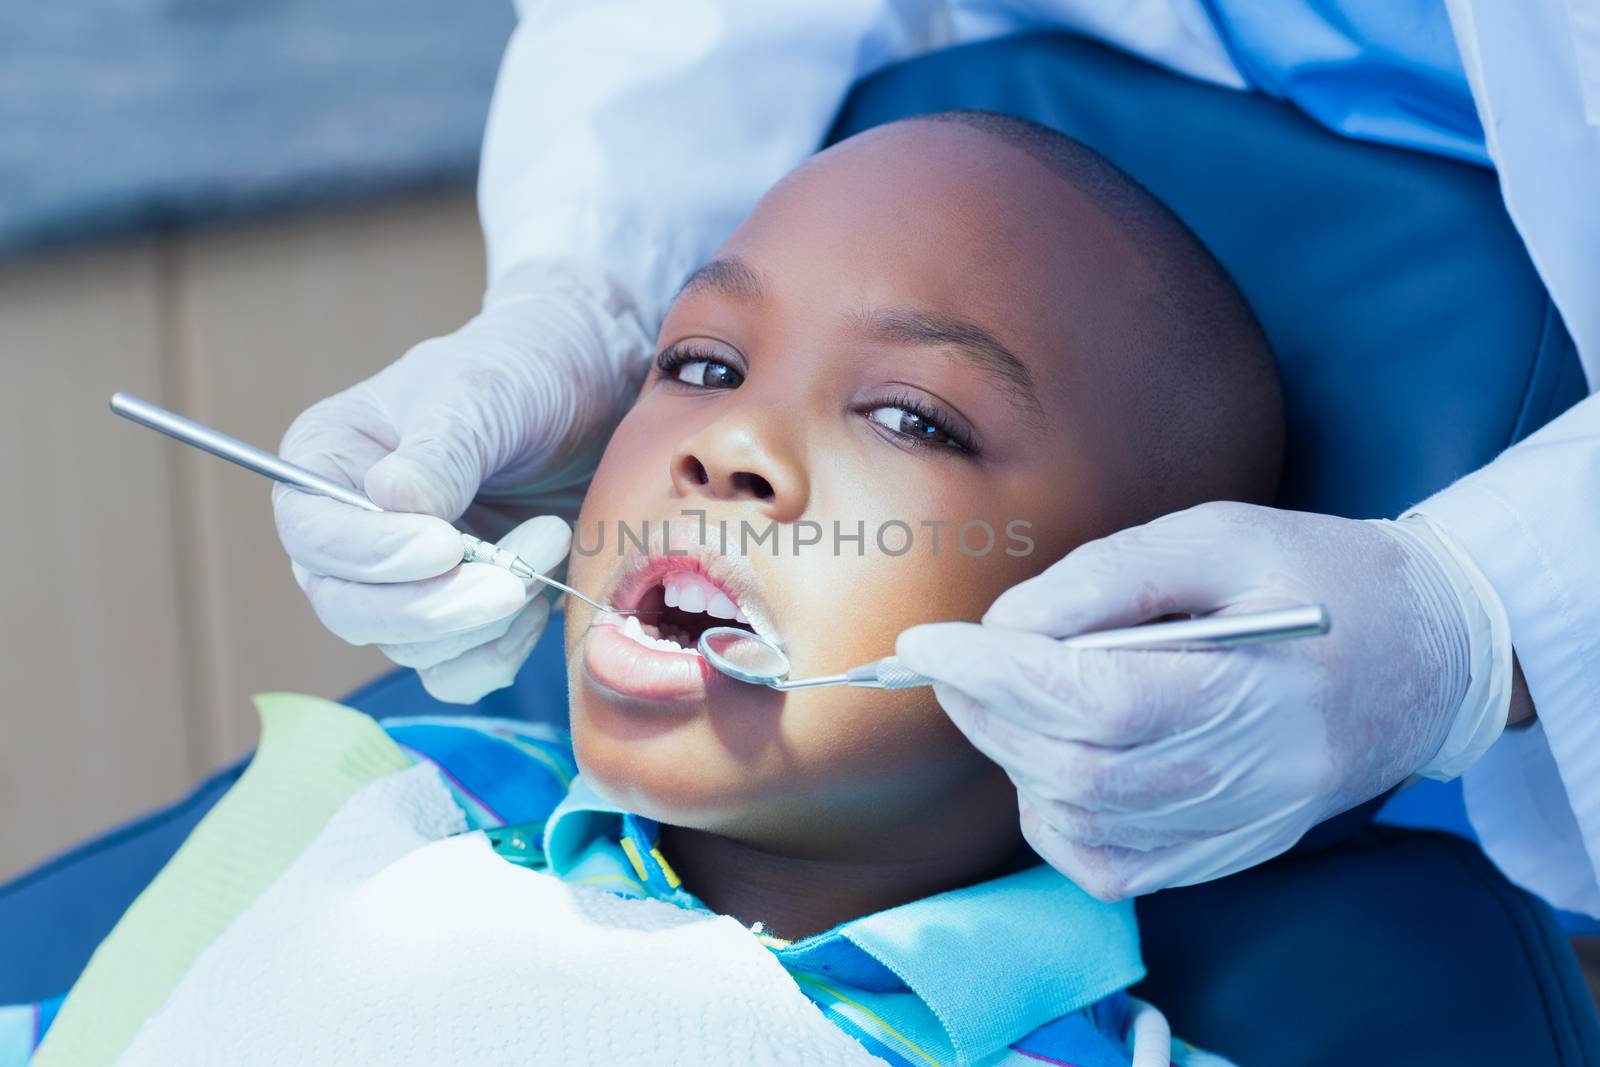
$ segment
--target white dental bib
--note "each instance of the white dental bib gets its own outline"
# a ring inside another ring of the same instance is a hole
[[[117,1062],[124,1067],[188,1064],[434,1067],[441,1064],[676,1065],[845,1065],[882,1063],[825,1019],[766,948],[733,918],[698,914],[656,901],[626,899],[513,865],[496,855],[483,835],[446,836],[462,828],[462,816],[432,767],[421,765],[378,779],[353,796],[285,873],[199,955],[159,1012],[149,1018]]]

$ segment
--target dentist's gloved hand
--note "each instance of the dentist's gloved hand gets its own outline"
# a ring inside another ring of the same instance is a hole
[[[557,568],[567,553],[571,533],[564,521],[543,511],[572,513],[609,435],[633,397],[652,345],[635,307],[605,279],[572,265],[530,264],[511,272],[488,292],[482,313],[455,333],[423,342],[377,375],[308,409],[291,425],[280,450],[289,460],[362,491],[392,515],[372,513],[280,486],[274,492],[275,523],[297,579],[325,626],[352,644],[377,644],[394,662],[417,668],[428,691],[441,700],[467,703],[509,683],[544,629],[550,608],[541,583],[526,583],[500,568],[485,563],[461,564],[462,545],[452,523],[515,551],[541,572]]]
[[[940,680],[935,694],[957,726],[1016,782],[1025,837],[1046,860],[1096,897],[1114,899],[1221,877],[1282,853],[1315,823],[1378,795],[1414,773],[1451,778],[1476,760],[1505,727],[1513,670],[1508,625],[1498,597],[1470,559],[1427,519],[1415,515],[1397,522],[1356,521],[1235,504],[1210,503],[1082,546],[1045,572],[1001,595],[979,623],[940,623],[907,629],[895,648],[904,665]],[[1325,637],[1204,651],[1073,650],[1055,640],[1082,632],[1132,625],[1170,614],[1265,610],[1300,603],[1327,604],[1332,628]]]

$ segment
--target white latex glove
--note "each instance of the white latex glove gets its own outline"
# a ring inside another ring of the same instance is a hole
[[[1421,516],[1394,522],[1357,521],[1236,504],[1208,504],[1084,545],[1040,575],[1002,594],[979,623],[938,623],[903,632],[895,652],[908,667],[939,680],[937,699],[975,745],[1005,769],[1018,787],[1023,832],[1041,856],[1093,895],[1113,899],[1209,880],[1253,865],[1287,850],[1314,824],[1388,790],[1414,773],[1452,777],[1480,756],[1505,727],[1513,669],[1507,622],[1498,598],[1474,564]],[[1074,650],[1054,640],[1077,633],[1135,624],[1169,614],[1264,610],[1299,603],[1327,604],[1332,630],[1322,638],[1206,651]]]
[[[541,510],[571,510],[646,367],[651,341],[632,304],[603,278],[573,265],[530,264],[511,272],[489,291],[482,312],[456,333],[424,342],[377,375],[308,409],[289,427],[280,452],[295,463],[361,490],[392,515],[372,513],[280,486],[273,495],[277,528],[299,583],[325,626],[352,644],[376,644],[396,663],[417,668],[427,690],[440,700],[467,703],[509,683],[544,629],[550,608],[540,583],[527,584],[500,568],[485,563],[461,564],[462,542],[450,523],[514,550],[541,572],[558,567],[571,542],[568,524],[553,515],[522,521]]]

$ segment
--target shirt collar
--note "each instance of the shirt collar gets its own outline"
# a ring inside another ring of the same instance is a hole
[[[1052,1020],[1082,1009],[1141,980],[1144,975],[1132,902],[1109,904],[1095,900],[1053,869],[1043,865],[862,917],[819,937],[841,936],[897,975],[941,1021],[962,1063],[982,1060]]]
[[[1132,902],[1109,904],[1095,900],[1054,870],[1042,865],[868,915],[774,951],[789,970],[826,971],[859,987],[903,986],[917,996],[941,1023],[962,1063],[980,1061],[1049,1022],[1084,1008],[1139,981],[1144,975]],[[595,794],[580,776],[545,825],[545,851],[552,873],[563,878],[597,837],[618,835],[628,813]]]
[[[580,774],[573,781],[568,792],[547,818],[544,831],[544,851],[551,873],[564,878],[581,857],[589,843],[601,836],[615,833],[619,818],[626,814],[624,810],[601,797],[590,788]]]

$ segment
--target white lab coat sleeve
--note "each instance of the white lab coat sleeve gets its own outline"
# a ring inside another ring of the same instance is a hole
[[[1535,729],[1509,729],[1463,777],[1468,815],[1487,853],[1512,880],[1562,908],[1600,915],[1600,396],[1591,396],[1493,463],[1418,506],[1420,510],[1457,537],[1499,593],[1509,618],[1513,644],[1538,713]]]
[[[929,46],[929,5],[888,0],[810,0],[802,4],[749,3],[744,0],[522,0],[491,104],[479,180],[479,201],[492,284],[522,263],[563,259],[602,269],[628,295],[652,330],[675,289],[727,236],[764,192],[819,145],[849,88],[860,75]]]
[[[1484,133],[1487,150],[1495,164],[1507,209],[1578,348],[1591,388],[1600,386],[1600,182],[1600,0],[1447,0],[1447,8]]]
[[[854,81],[889,63],[941,46],[1052,28],[1073,29],[1218,85],[1245,86],[1200,0],[1143,0],[1123,6],[1076,0],[1022,6],[1005,0],[821,0],[792,4],[751,3],[746,0],[520,0],[518,23],[504,56],[486,131],[478,188],[492,285],[521,264],[557,258],[604,269],[645,323],[657,322],[676,286],[716,248],[768,188],[819,146]]]
[[[1509,730],[1463,778],[1468,815],[1487,853],[1511,879],[1562,908],[1600,916],[1600,396],[1592,396],[1487,466],[1418,506],[1465,545],[1500,595],[1510,620],[1512,640],[1539,717],[1535,728]],[[1592,23],[1600,8],[1590,0],[1530,0],[1506,6],[1495,0],[1448,0],[1451,19],[1511,217],[1578,346],[1592,388],[1600,379],[1600,137],[1600,21],[1586,27],[1580,15],[1586,7]]]

